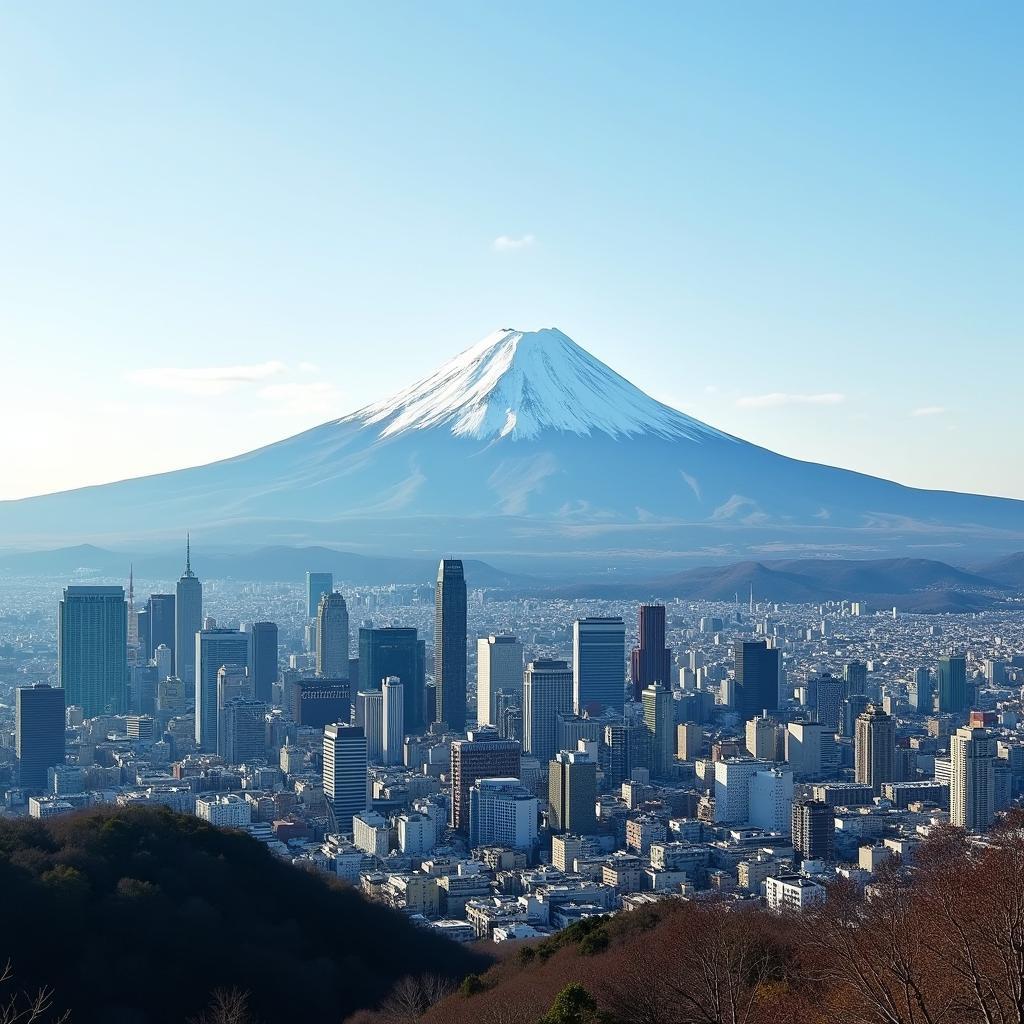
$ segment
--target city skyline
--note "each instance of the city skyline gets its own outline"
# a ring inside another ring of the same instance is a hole
[[[465,341],[507,323],[563,327],[657,398],[731,433],[784,453],[924,486],[1024,497],[1024,481],[991,439],[1013,435],[1013,382],[1019,377],[1021,312],[1011,284],[1021,265],[1020,149],[1004,132],[1022,73],[1010,44],[1022,25],[1019,7],[997,3],[984,18],[911,4],[866,15],[853,9],[750,12],[741,22],[718,9],[653,5],[640,12],[593,12],[571,4],[562,9],[359,12],[314,5],[303,20],[274,11],[245,21],[207,18],[189,6],[136,16],[111,7],[10,11],[5,19],[3,109],[12,144],[0,181],[20,202],[5,231],[4,336],[18,356],[18,384],[0,410],[0,427],[21,437],[0,486],[5,499],[181,467],[235,454],[356,409],[420,375]],[[493,53],[520,52],[525,68],[510,91],[492,66]],[[413,91],[432,114],[421,119],[407,103]],[[195,46],[188,76],[176,71]]]

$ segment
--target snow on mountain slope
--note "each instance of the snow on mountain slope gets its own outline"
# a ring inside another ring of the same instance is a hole
[[[501,329],[442,365],[437,371],[390,398],[367,407],[342,421],[359,421],[368,425],[383,425],[379,436],[390,437],[407,431],[449,425],[452,434],[478,439],[530,439],[549,429],[585,436],[598,431],[615,438],[648,434],[666,438],[729,438],[720,432],[654,400],[581,348],[561,331],[552,328],[529,332]]]

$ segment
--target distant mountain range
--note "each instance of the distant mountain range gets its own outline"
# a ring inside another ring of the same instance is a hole
[[[959,568],[940,561],[912,558],[865,560],[833,559],[801,559],[741,562],[700,567],[643,580],[611,576],[598,581],[565,579],[557,582],[508,572],[480,560],[465,559],[468,586],[506,591],[509,595],[634,600],[673,598],[747,602],[752,591],[756,599],[790,603],[815,603],[832,600],[863,600],[880,609],[894,605],[905,611],[935,612],[980,610],[1024,592],[1024,551],[973,569]],[[307,570],[334,572],[335,581],[364,586],[393,584],[433,584],[437,562],[425,559],[370,557],[318,546],[301,548],[274,547],[242,552],[206,553],[192,561],[201,578],[267,582],[302,581]],[[138,578],[171,580],[181,574],[181,556],[132,554],[86,545],[37,552],[0,555],[0,573],[22,577],[125,577],[131,563]]]
[[[245,551],[193,554],[193,566],[200,578],[271,582],[302,581],[307,570],[333,572],[336,581],[366,586],[390,584],[433,584],[437,571],[437,560],[364,556],[319,546],[293,548],[278,546]],[[35,552],[0,554],[0,573],[16,576],[43,576],[54,577],[93,576],[126,578],[131,565],[137,577],[149,579],[176,579],[184,569],[184,554],[135,554],[110,550],[87,544]],[[508,573],[480,560],[466,559],[464,568],[476,587],[501,588],[524,587],[535,583],[530,577]]]
[[[1002,498],[915,489],[858,473],[791,459],[734,437],[652,399],[555,328],[529,332],[507,329],[496,332],[396,395],[278,443],[209,465],[0,504],[0,541],[10,549],[29,550],[84,541],[106,547],[152,550],[175,543],[187,530],[207,548],[326,544],[369,555],[432,560],[447,550],[537,575],[579,574],[609,567],[648,578],[668,559],[672,564],[803,555],[880,557],[916,553],[942,557],[956,549],[963,559],[1000,556],[1024,546],[1024,502]]]
[[[789,603],[815,603],[842,599],[864,601],[878,609],[894,606],[904,611],[928,613],[981,610],[1006,600],[1011,595],[1024,593],[1024,552],[993,563],[995,575],[982,568],[975,572],[930,559],[902,558],[874,560],[810,559],[751,561],[696,568],[642,582],[581,583],[559,591],[571,597],[598,597],[641,600],[657,597],[747,602],[752,591],[755,599]]]

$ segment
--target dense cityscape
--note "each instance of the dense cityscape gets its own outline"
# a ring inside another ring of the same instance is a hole
[[[189,547],[179,581],[154,585],[10,580],[0,617],[0,788],[5,816],[47,819],[95,806],[164,806],[227,828],[245,830],[282,860],[337,878],[430,930],[461,942],[537,939],[581,921],[667,900],[764,901],[770,909],[801,909],[821,901],[838,878],[865,890],[885,864],[911,865],[921,841],[948,823],[980,838],[1024,790],[1024,616],[1013,605],[969,614],[917,615],[870,606],[858,597],[816,605],[778,604],[751,592],[730,603],[655,599],[648,603],[521,598],[473,586],[459,559],[442,559],[434,585],[355,587],[313,568],[293,585],[201,581],[201,555]]]

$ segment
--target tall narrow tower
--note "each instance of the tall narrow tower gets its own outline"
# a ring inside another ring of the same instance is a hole
[[[467,598],[463,562],[458,559],[443,559],[439,565],[435,591],[434,671],[437,713],[437,720],[446,722],[453,731],[463,732],[466,725],[467,663]]]
[[[350,679],[349,664],[350,630],[349,616],[345,599],[340,592],[336,591],[322,595],[317,612],[316,639],[316,671],[318,676],[339,679]]]
[[[202,629],[203,603],[202,585],[191,569],[190,554],[190,539],[187,534],[186,549],[186,565],[184,573],[177,583],[175,597],[175,673],[186,687],[194,687],[196,679],[196,634]]]
[[[666,644],[666,608],[662,605],[640,605],[638,620],[638,645],[631,653],[631,676],[634,700],[641,701],[643,690],[652,685],[671,688],[672,655]]]

